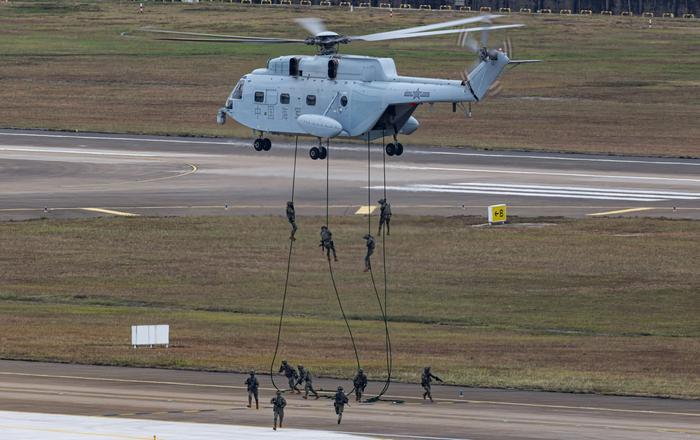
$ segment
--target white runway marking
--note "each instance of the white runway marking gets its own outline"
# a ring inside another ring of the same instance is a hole
[[[513,196],[605,200],[644,202],[672,200],[700,200],[700,193],[660,191],[617,188],[609,189],[586,187],[529,185],[472,183],[455,183],[446,185],[428,184],[411,184],[403,186],[388,186],[387,190],[419,193],[423,192],[434,193],[507,195]],[[375,186],[371,188],[379,190],[384,188],[379,186]]]
[[[72,135],[50,134],[16,133],[0,132],[0,135],[11,136],[37,137],[54,138],[86,139],[93,140],[111,140],[122,141],[145,142],[173,143],[196,144],[218,145],[239,146],[244,146],[248,147],[252,146],[252,141],[248,143],[230,141],[226,142],[220,141],[204,141],[175,139],[159,139],[136,137],[101,136],[91,135]]]
[[[570,173],[537,171],[527,171],[481,168],[459,168],[447,167],[425,166],[393,165],[387,165],[386,168],[420,171],[441,171],[458,172],[481,173],[494,174],[492,173],[503,174],[536,175],[571,177],[578,177],[602,179],[648,180],[678,182],[687,182],[700,183],[700,179],[678,178],[650,176],[617,175],[603,174]],[[376,168],[381,168],[383,165],[372,165]]]
[[[1,439],[6,440],[65,440],[88,439],[151,440],[155,438],[171,440],[208,440],[217,439],[238,440],[283,438],[294,440],[313,439],[348,440],[369,439],[369,437],[362,437],[335,432],[284,428],[276,432],[269,428],[243,426],[196,423],[170,422],[151,420],[128,419],[31,413],[10,412],[0,411],[0,421]]]
[[[628,163],[656,165],[691,166],[700,166],[700,161],[673,161],[613,158],[601,158],[554,156],[545,156],[535,153],[531,155],[525,154],[485,153],[475,153],[456,151],[452,152],[444,151],[414,150],[407,152],[411,154],[426,155],[442,155],[472,157],[511,158],[538,160],[589,162]],[[251,147],[253,142],[205,140],[166,139],[110,136],[86,135],[53,134],[45,133],[40,134],[30,133],[0,132],[0,135],[9,136],[82,139],[166,143],[200,144],[209,145],[221,145],[243,147]],[[334,150],[357,151],[365,151],[363,147],[339,146],[333,146]],[[283,142],[275,142],[275,147],[294,148],[293,143]]]
[[[549,160],[568,161],[595,162],[626,163],[644,164],[657,165],[670,165],[693,166],[700,166],[700,162],[679,162],[673,161],[651,160],[629,159],[619,158],[621,159],[597,158],[565,157],[561,156],[545,156],[518,154],[477,153],[455,152],[441,152],[419,151],[411,151],[411,153],[417,154],[440,155],[484,157],[512,158],[525,159]]]

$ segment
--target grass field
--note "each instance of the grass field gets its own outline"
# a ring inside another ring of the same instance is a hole
[[[642,219],[547,220],[547,227],[474,228],[481,219],[400,217],[388,242],[389,303],[397,379],[416,381],[422,365],[429,364],[447,381],[466,385],[700,398],[700,274],[696,268],[700,252],[700,222]],[[266,369],[273,350],[286,266],[286,222],[280,217],[208,217],[204,218],[149,218],[35,221],[0,224],[3,251],[0,255],[0,357],[78,362],[227,370]],[[352,350],[329,280],[326,262],[318,248],[314,225],[322,219],[302,218],[299,238],[295,247],[281,356],[309,365],[319,374],[348,376],[353,368]],[[341,261],[334,266],[343,306],[350,317],[363,365],[375,379],[383,374],[383,326],[368,275],[362,272],[364,222],[361,218],[343,217],[331,221]],[[173,348],[166,350],[130,350],[128,326],[139,323],[170,323]],[[379,249],[373,261],[378,276],[382,268]]]
[[[306,16],[321,16],[334,31],[353,35],[456,18],[460,13],[415,12],[359,11],[248,7],[210,2],[193,5],[148,3],[145,14],[136,14],[137,4],[130,2],[58,1],[0,3],[0,127],[12,127],[187,135],[249,136],[249,130],[232,123],[217,128],[213,118],[238,78],[274,56],[291,53],[312,54],[313,48],[297,46],[186,44],[122,38],[119,33],[144,26],[191,31],[305,37],[291,19]],[[511,33],[519,58],[541,58],[547,62],[517,68],[505,74],[503,94],[476,106],[473,120],[451,112],[448,105],[420,108],[416,114],[423,127],[403,143],[471,146],[487,148],[520,148],[569,151],[682,156],[700,156],[700,80],[697,69],[700,59],[700,26],[696,20],[655,20],[650,30],[645,19],[634,17],[553,17],[513,15],[503,22],[525,22],[529,27]],[[342,47],[342,52],[395,57],[400,74],[458,78],[459,72],[472,63],[473,55],[455,46],[454,38],[442,37]],[[493,35],[493,44],[499,46],[502,36]]]

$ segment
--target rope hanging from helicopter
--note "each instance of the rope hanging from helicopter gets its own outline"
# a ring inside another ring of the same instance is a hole
[[[332,284],[338,303],[339,307],[351,340],[357,366],[358,369],[361,368],[359,357],[354,338],[349,322],[345,313],[336,283],[330,257],[327,257],[330,277]],[[326,171],[326,226],[329,227],[329,182],[330,160],[331,155],[330,152],[330,139],[328,139],[327,144]],[[350,392],[351,394],[354,390],[354,386]]]
[[[270,375],[271,381],[276,390],[280,390],[280,389],[275,382],[274,375],[274,368],[279,349],[282,330],[283,319],[285,310],[288,288],[294,240],[290,240],[289,251],[286,272],[282,303],[279,321],[275,348],[270,368]],[[295,143],[293,167],[291,195],[291,202],[294,203],[297,162],[298,144],[298,135],[295,139]]]
[[[391,341],[388,325],[387,303],[388,289],[386,263],[386,230],[382,227],[382,249],[384,292],[384,299],[382,303],[371,263],[369,269],[372,286],[381,314],[384,323],[385,337],[385,345],[387,376],[382,388],[376,396],[367,399],[367,401],[377,401],[384,395],[390,386],[393,366],[393,359]],[[274,353],[270,367],[271,382],[276,389],[280,390],[274,379],[274,369],[280,345],[291,267],[294,240],[290,240],[290,243],[280,316]],[[328,257],[329,273],[332,285],[340,310],[351,340],[357,368],[361,368],[359,356],[351,327],[340,298],[331,261]],[[329,226],[330,188],[330,140],[328,140],[327,147],[328,154],[326,158],[326,226]],[[296,181],[296,174],[298,154],[298,136],[295,141],[295,145],[292,178],[291,201],[294,204]],[[371,142],[368,135],[367,151],[368,155],[368,207],[371,206]],[[387,196],[386,189],[386,152],[383,150],[383,196],[385,200]],[[371,215],[368,215],[368,234],[371,234]],[[355,390],[354,385],[350,395]]]
[[[390,386],[393,364],[392,348],[390,334],[388,326],[387,303],[387,281],[385,228],[382,228],[382,247],[384,294],[384,304],[382,304],[376,283],[373,270],[370,263],[369,269],[372,285],[384,322],[385,336],[385,348],[386,356],[387,376],[384,385],[378,394],[366,401],[377,401],[384,395]],[[369,134],[368,133],[367,148],[367,165],[368,173],[367,177],[368,181],[367,187],[368,209],[371,205],[371,155]],[[383,197],[385,201],[387,197],[386,190],[386,153],[383,149]],[[368,213],[368,235],[371,235],[371,214]],[[381,140],[383,140],[382,145],[384,145],[384,132]]]

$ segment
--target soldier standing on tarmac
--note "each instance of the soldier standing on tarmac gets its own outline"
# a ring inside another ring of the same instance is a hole
[[[254,371],[250,371],[250,377],[246,379],[245,384],[247,388],[248,396],[248,403],[247,407],[250,408],[252,407],[252,399],[254,396],[256,405],[256,409],[259,409],[258,393],[259,383]]]
[[[295,234],[298,229],[295,220],[295,210],[294,205],[292,201],[287,202],[286,214],[288,221],[292,227],[290,237],[290,241],[296,241]]]
[[[427,396],[433,403],[433,399],[431,393],[431,382],[433,378],[439,382],[443,382],[443,380],[436,376],[431,373],[430,366],[426,366],[422,374],[421,384],[425,391],[423,395],[424,400]]]
[[[371,234],[366,234],[363,238],[366,240],[367,252],[364,260],[365,264],[365,268],[364,272],[367,272],[371,270],[371,263],[370,258],[373,253],[375,249],[375,241]]]
[[[310,371],[306,369],[301,365],[298,366],[300,374],[299,379],[297,384],[301,384],[302,380],[304,383],[304,389],[305,393],[303,397],[304,399],[308,399],[309,392],[311,392],[317,400],[320,397],[313,387],[312,381],[313,381]]]
[[[335,395],[334,399],[334,403],[335,411],[338,416],[337,424],[341,423],[343,411],[346,404],[349,406],[349,401],[343,390],[343,386],[339,386]]]
[[[279,417],[279,427],[281,428],[283,423],[284,413],[284,409],[286,405],[286,399],[282,395],[281,391],[276,391],[276,396],[271,399],[271,403],[273,406],[274,421],[273,430],[277,430],[277,422]]]
[[[378,236],[381,236],[382,228],[385,223],[386,225],[387,235],[390,235],[390,222],[392,214],[390,202],[389,204],[386,199],[382,198],[378,202],[380,206],[380,221],[379,225]]]
[[[326,250],[327,257],[330,261],[330,255],[332,251],[334,260],[334,261],[338,261],[337,257],[336,252],[332,238],[332,234],[326,225],[321,227],[321,241],[319,246]]]
[[[362,395],[368,383],[367,377],[364,373],[362,368],[359,368],[356,375],[353,379],[353,384],[355,389],[356,401],[361,403]]]
[[[298,377],[296,370],[291,366],[290,366],[286,360],[283,360],[279,370],[281,374],[283,371],[288,380],[290,391],[296,391],[299,395],[301,392],[296,385],[296,381]]]

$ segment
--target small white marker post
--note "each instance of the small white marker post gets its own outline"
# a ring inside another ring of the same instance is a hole
[[[507,208],[506,204],[499,204],[495,205],[491,205],[487,207],[488,222],[490,225],[497,224],[504,224],[507,220]]]

